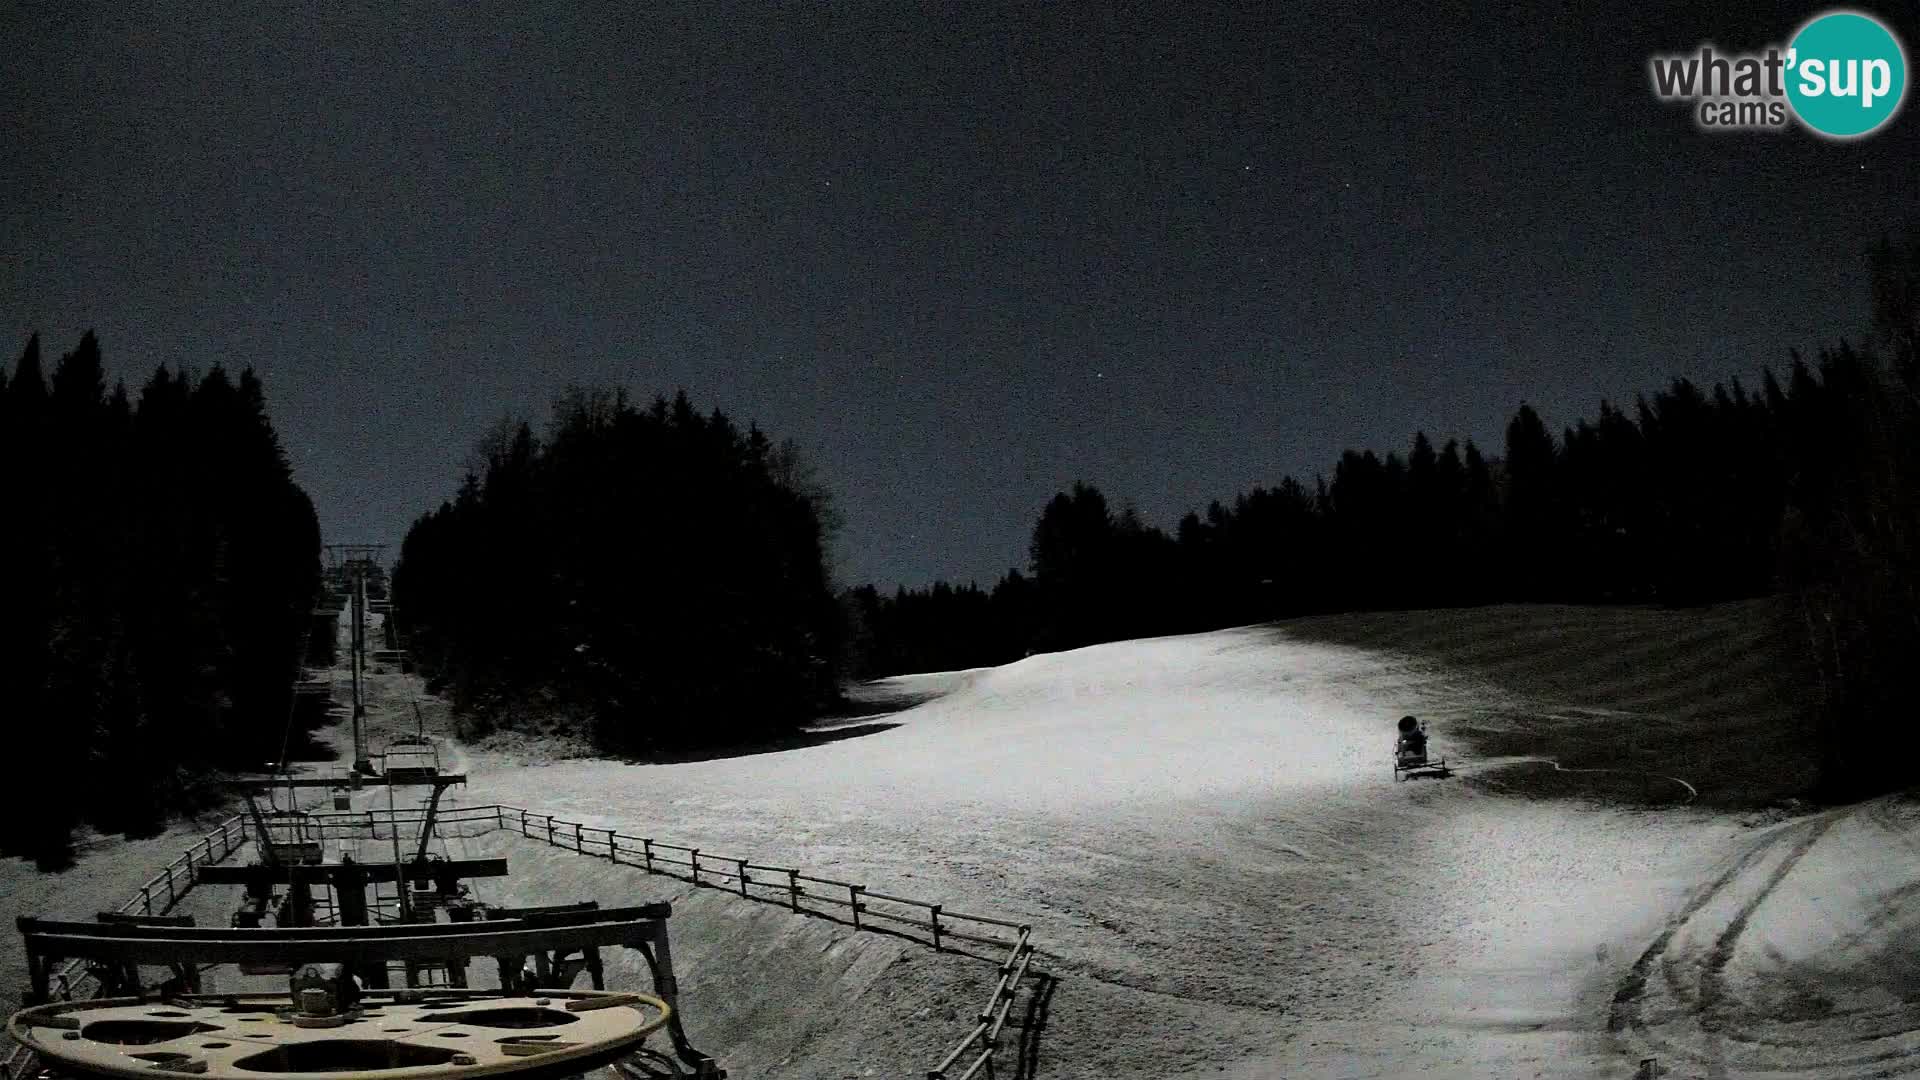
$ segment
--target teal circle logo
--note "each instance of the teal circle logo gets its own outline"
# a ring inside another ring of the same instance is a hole
[[[1802,27],[1789,46],[1786,94],[1798,119],[1816,132],[1836,139],[1863,136],[1883,126],[1899,110],[1906,86],[1906,59],[1901,45],[1884,25],[1872,17],[1855,12],[1841,11],[1819,15]]]

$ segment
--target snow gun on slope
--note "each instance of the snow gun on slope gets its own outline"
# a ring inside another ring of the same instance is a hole
[[[1394,756],[1394,777],[1397,782],[1416,774],[1424,774],[1442,777],[1450,775],[1444,758],[1429,757],[1428,738],[1424,724],[1411,715],[1400,718]]]

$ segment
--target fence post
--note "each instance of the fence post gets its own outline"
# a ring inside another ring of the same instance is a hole
[[[582,825],[579,823],[574,823],[575,830],[576,850],[577,853],[583,853],[583,848]]]
[[[799,898],[800,891],[798,883],[798,871],[794,869],[788,869],[791,910],[797,913],[801,910],[799,904]]]
[[[619,863],[618,855],[619,851],[617,844],[617,833],[613,830],[609,828],[608,833],[609,859],[615,864]]]
[[[495,804],[496,829],[504,828],[504,808],[499,804]]]
[[[942,951],[941,936],[941,927],[939,919],[941,907],[938,903],[930,906],[930,918],[933,942],[933,946],[937,952]]]
[[[653,841],[649,838],[642,838],[643,848],[643,854],[646,870],[650,873],[654,872],[652,846]]]
[[[749,878],[747,872],[747,860],[743,859],[738,859],[737,861],[740,880],[740,893],[744,898],[749,896],[748,890]]]
[[[547,817],[546,831],[547,835],[546,841],[552,846],[554,842],[554,817],[550,813]]]
[[[141,890],[143,909],[143,913],[147,915],[152,915],[152,907],[150,885],[143,885]]]
[[[692,874],[692,882],[696,887],[700,884],[699,873],[699,850],[696,848],[690,850],[690,862]]]
[[[168,889],[169,901],[169,907],[177,901],[173,877],[173,870],[170,863],[165,869],[165,876]]]
[[[861,929],[860,915],[861,911],[860,895],[864,890],[864,886],[850,883],[849,888],[854,927],[857,931]]]
[[[521,824],[523,835],[530,837],[528,822],[528,813],[523,808],[520,812]]]

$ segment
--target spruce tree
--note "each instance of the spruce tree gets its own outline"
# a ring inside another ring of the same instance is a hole
[[[1558,501],[1555,490],[1556,447],[1541,418],[1529,405],[1522,404],[1507,427],[1503,461],[1506,475],[1503,522],[1505,554],[1512,569],[1506,593],[1512,599],[1535,601],[1554,598],[1557,588],[1553,572],[1566,553],[1559,549],[1557,531]]]

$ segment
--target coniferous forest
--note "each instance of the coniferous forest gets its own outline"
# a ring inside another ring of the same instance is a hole
[[[1915,697],[1920,618],[1920,244],[1882,245],[1872,258],[1874,324],[1870,338],[1709,390],[1684,380],[1553,432],[1531,407],[1519,407],[1496,449],[1418,434],[1405,452],[1346,451],[1326,476],[1251,490],[1161,530],[1087,484],[1051,498],[1033,526],[1027,564],[991,586],[833,590],[827,559],[835,510],[796,449],[679,397],[638,408],[620,391],[570,391],[543,431],[507,424],[486,440],[454,497],[413,524],[393,576],[395,618],[415,659],[475,731],[563,726],[620,755],[737,746],[789,732],[834,703],[841,679],[1002,663],[1039,651],[1316,613],[1528,602],[1691,605],[1780,594],[1816,683],[1829,795],[1857,795],[1900,782],[1887,752]],[[254,373],[156,371],[137,394],[107,385],[92,334],[46,373],[37,336],[0,383],[2,558],[12,575],[0,616],[0,700],[16,752],[50,782],[90,784],[92,799],[35,800],[31,784],[6,786],[0,850],[58,865],[78,824],[139,835],[204,796],[204,777],[284,757],[299,660],[312,655],[319,540],[313,506],[291,478]]]
[[[105,385],[99,345],[91,332],[47,374],[36,334],[10,372],[0,372],[0,508],[0,564],[8,569],[7,597],[0,605],[0,714],[15,764],[29,776],[0,787],[0,851],[57,866],[67,859],[72,830],[81,823],[131,836],[158,833],[166,814],[206,799],[202,778],[219,769],[256,769],[284,752],[295,680],[319,580],[319,532],[312,504],[295,483],[266,412],[263,387],[250,368],[235,379],[219,366],[200,376],[159,367],[137,394]],[[60,786],[88,790],[86,799],[40,797]]]
[[[750,742],[793,729],[835,697],[840,626],[825,560],[824,533],[832,512],[791,445],[775,446],[757,429],[740,430],[722,412],[697,413],[685,395],[636,408],[621,392],[575,391],[556,404],[548,432],[539,438],[526,423],[505,426],[486,444],[455,498],[416,522],[405,538],[393,580],[395,611],[414,659],[478,731],[559,720],[610,753],[637,754]]]
[[[1327,476],[1308,484],[1291,477],[1188,514],[1169,535],[1085,484],[1046,503],[1031,534],[1028,574],[1013,569],[990,588],[942,584],[886,594],[868,585],[843,592],[850,670],[864,677],[999,664],[1028,654],[1146,635],[1177,633],[1318,613],[1534,602],[1694,605],[1784,593],[1818,687],[1829,793],[1841,796],[1882,789],[1900,781],[1885,751],[1920,696],[1913,658],[1920,655],[1920,304],[1920,236],[1901,246],[1883,242],[1870,258],[1874,326],[1864,348],[1842,343],[1811,362],[1793,355],[1782,378],[1764,369],[1755,388],[1734,381],[1708,390],[1682,379],[1625,407],[1607,403],[1556,436],[1530,406],[1516,410],[1496,451],[1417,433],[1406,452],[1346,451]]]
[[[1779,542],[1792,471],[1844,380],[1858,383],[1862,357],[1844,349],[1814,365],[1796,361],[1785,389],[1768,376],[1757,394],[1737,384],[1706,392],[1684,379],[1624,412],[1607,405],[1555,439],[1534,410],[1522,405],[1509,423],[1502,454],[1417,434],[1408,452],[1346,451],[1327,478],[1308,486],[1291,477],[1186,515],[1171,534],[1145,524],[1130,507],[1114,507],[1097,487],[1081,484],[1047,503],[1031,533],[1030,575],[1012,569],[992,587],[937,585],[887,596],[863,586],[846,595],[862,671],[879,674],[1001,663],[1022,655],[1151,634],[1176,633],[1308,614],[1522,602],[1699,604],[1768,594],[1779,585]]]

